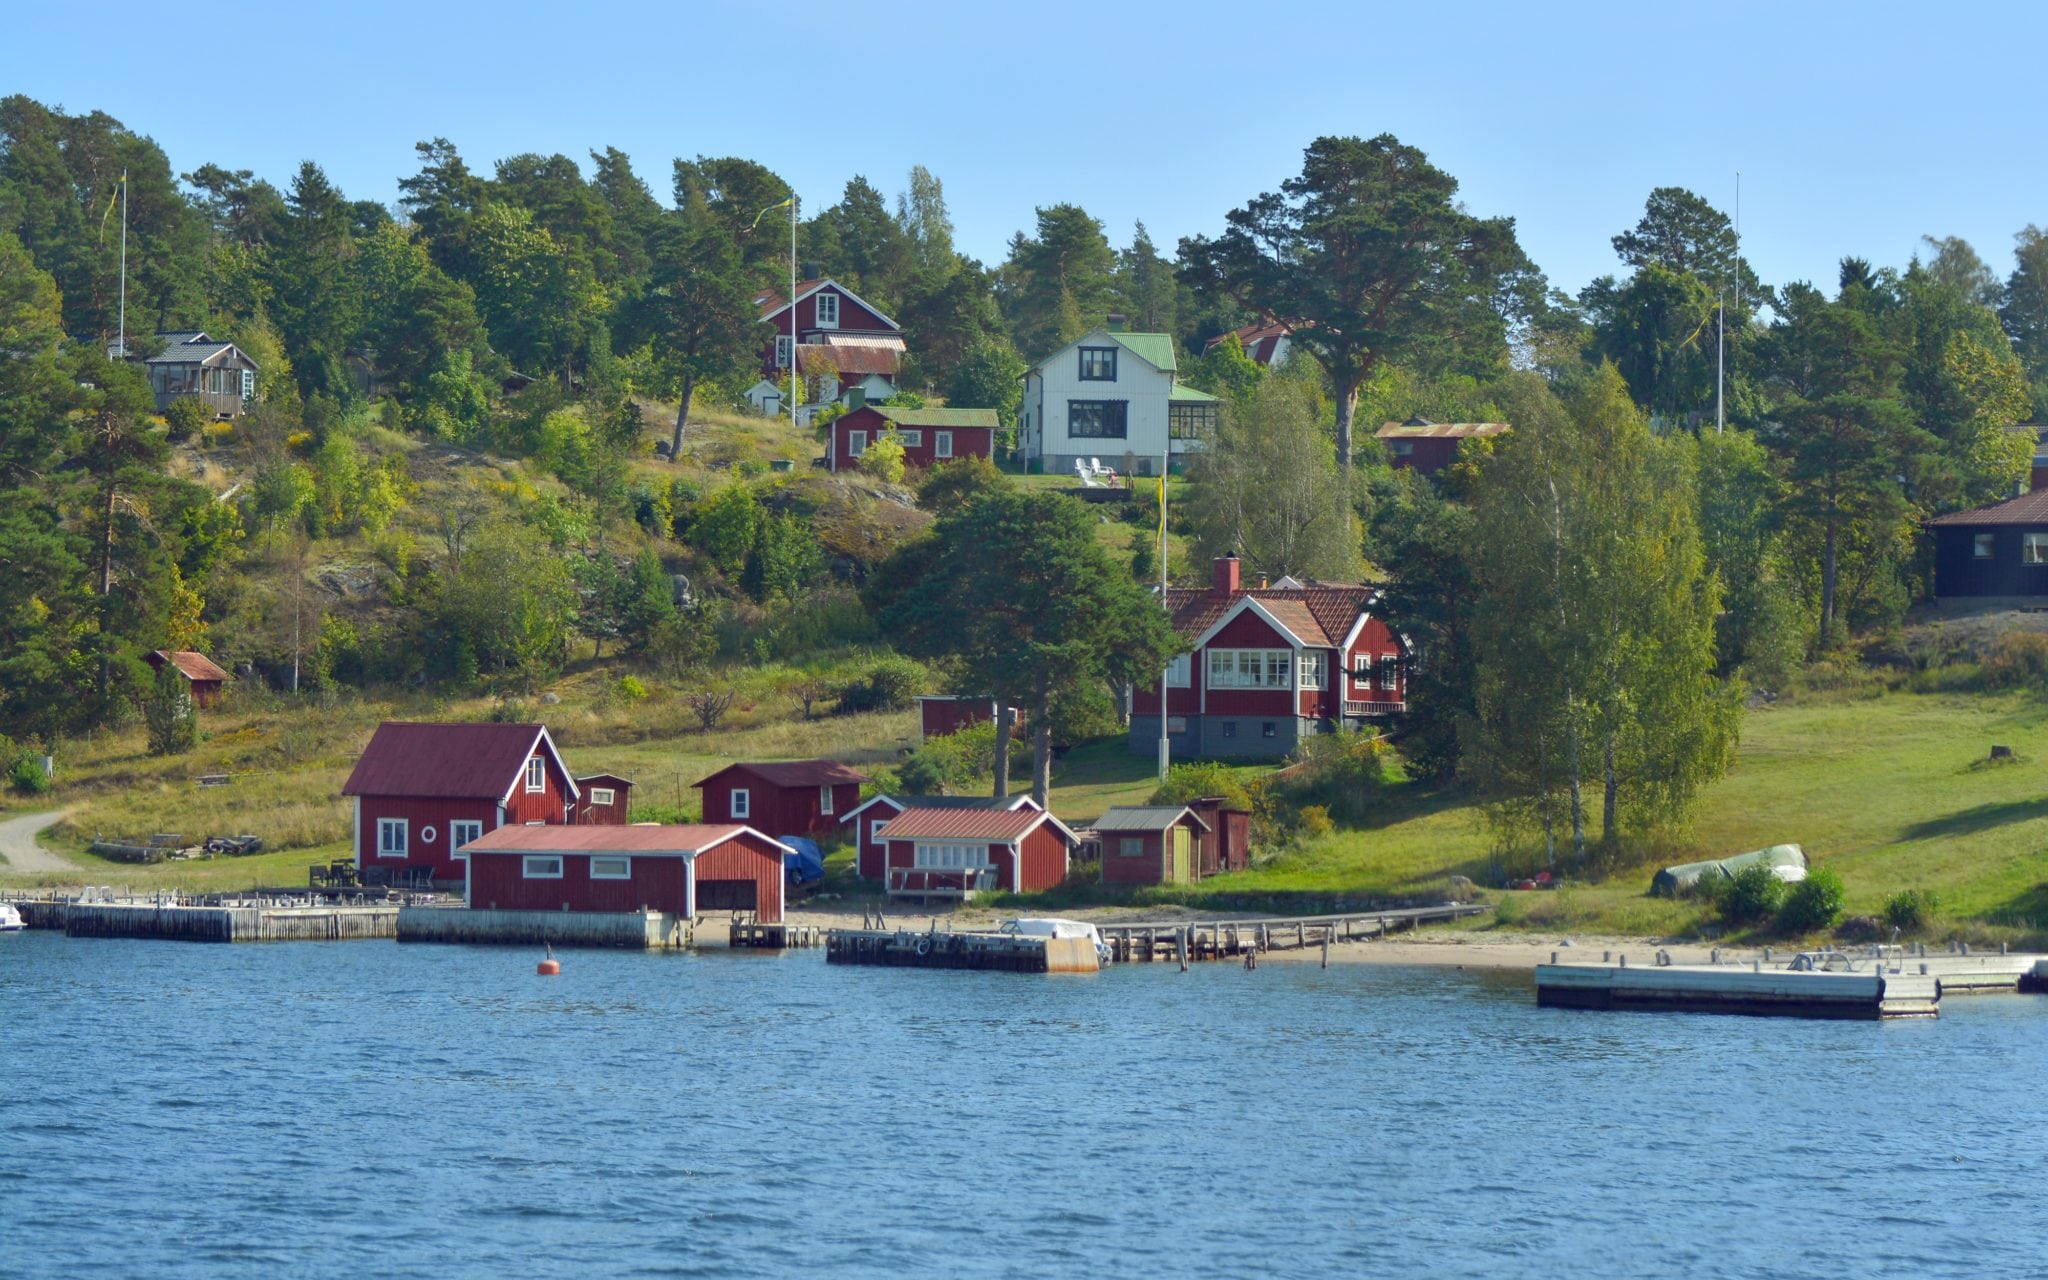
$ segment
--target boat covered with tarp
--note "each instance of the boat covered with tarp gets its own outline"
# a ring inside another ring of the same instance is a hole
[[[1656,873],[1650,889],[1652,896],[1675,896],[1695,890],[1702,878],[1729,880],[1748,865],[1762,864],[1770,866],[1778,879],[1790,883],[1805,880],[1809,864],[1803,849],[1797,844],[1780,844],[1724,858],[1676,865],[1664,868]]]

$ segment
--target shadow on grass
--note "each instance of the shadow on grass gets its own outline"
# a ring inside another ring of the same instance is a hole
[[[1901,830],[1901,838],[1911,840],[1970,835],[2006,825],[2048,817],[2048,797],[1980,805],[1944,816],[1908,825]]]

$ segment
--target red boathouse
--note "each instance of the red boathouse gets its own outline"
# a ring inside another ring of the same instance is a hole
[[[702,791],[703,820],[707,823],[739,823],[780,836],[830,837],[843,816],[858,806],[860,788],[869,778],[837,761],[818,759],[804,761],[735,763],[693,784]]]
[[[1030,893],[1055,887],[1065,880],[1078,837],[1055,817],[1034,805],[998,811],[976,808],[921,807],[914,802],[878,832],[886,848],[886,892],[899,895],[971,898],[975,892],[991,889]]]
[[[707,912],[728,911],[750,915],[758,923],[774,924],[783,921],[784,855],[794,851],[748,826],[730,824],[647,825],[508,826],[480,838],[468,847],[467,905],[472,909],[589,912],[657,911],[694,920]]]
[[[910,807],[1003,811],[1038,807],[1027,793],[1003,797],[959,796],[914,796],[899,798],[886,795],[877,795],[847,814],[841,824],[853,824],[856,853],[856,873],[861,879],[880,880],[884,878],[885,841],[880,833],[887,824]]]

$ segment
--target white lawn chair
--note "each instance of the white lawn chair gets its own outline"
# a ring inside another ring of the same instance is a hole
[[[1076,474],[1084,488],[1100,487],[1086,461],[1076,458],[1075,465]]]

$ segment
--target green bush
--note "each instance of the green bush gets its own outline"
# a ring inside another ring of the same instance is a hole
[[[859,469],[864,473],[890,483],[898,483],[903,480],[906,468],[904,448],[895,430],[889,430],[868,445],[859,462]]]
[[[1845,896],[1844,886],[1838,873],[1828,868],[1817,868],[1810,871],[1806,879],[1789,886],[1778,914],[1778,926],[1787,933],[1804,934],[1832,927],[1841,917]]]
[[[1785,886],[1768,864],[1758,863],[1742,867],[1718,892],[1718,905],[1723,921],[1732,926],[1747,926],[1761,923],[1775,915],[1784,899]]]
[[[1319,805],[1309,805],[1300,809],[1297,815],[1297,824],[1300,835],[1305,838],[1312,839],[1330,835],[1335,831],[1335,825],[1326,807]]]
[[[1237,772],[1228,766],[1212,762],[1194,762],[1171,766],[1165,782],[1152,794],[1149,804],[1185,804],[1195,799],[1214,796],[1223,798],[1229,807],[1248,810],[1252,807],[1252,800]]]
[[[631,702],[644,701],[648,696],[648,691],[643,682],[633,675],[628,674],[621,677],[616,683],[614,690],[615,695],[620,701]]]
[[[214,414],[207,402],[197,396],[182,396],[173,400],[164,413],[168,429],[168,438],[174,442],[180,442],[200,432],[208,422],[212,421]]]
[[[1981,665],[1982,680],[1989,689],[2048,687],[2048,635],[2025,631],[2014,631],[1998,636]]]
[[[22,755],[14,763],[8,774],[8,780],[17,793],[30,796],[42,794],[50,789],[51,783],[39,759],[32,755]]]
[[[892,658],[876,663],[864,677],[851,684],[841,695],[837,710],[844,714],[878,711],[895,711],[909,708],[926,683],[925,673],[917,664],[906,659]]]
[[[984,722],[953,733],[929,739],[904,760],[900,773],[903,789],[910,794],[927,795],[956,793],[994,772],[996,728],[992,722]],[[1013,777],[1021,765],[1028,770],[1029,753],[1013,735],[1010,763]]]
[[[1930,924],[1939,904],[1937,896],[1931,891],[1915,889],[1901,891],[1888,898],[1882,910],[1882,917],[1885,924],[1903,933],[1917,933]]]

